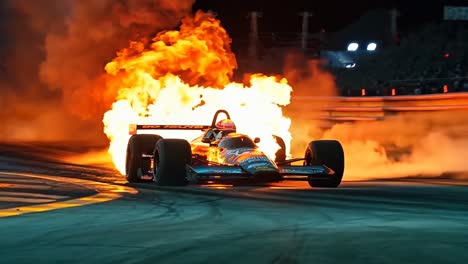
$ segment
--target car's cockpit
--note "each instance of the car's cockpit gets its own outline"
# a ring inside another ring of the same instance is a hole
[[[224,110],[220,110],[215,113],[210,129],[206,130],[204,134],[201,137],[201,141],[204,143],[208,143],[212,146],[215,145],[222,149],[254,148],[257,148],[256,143],[260,142],[260,138],[253,140],[246,135],[241,134],[237,134],[236,126],[230,118],[229,114]],[[218,122],[216,122],[219,113],[224,113],[227,118],[221,120]]]
[[[251,148],[257,148],[257,147],[254,141],[249,137],[245,135],[236,134],[232,134],[225,137],[221,138],[217,144],[219,148],[226,149]]]
[[[206,143],[210,143],[210,144],[226,136],[231,133],[235,133],[236,131],[236,127],[233,121],[228,118],[227,119],[223,119],[216,123],[214,123],[216,120],[215,118],[213,121],[212,127],[206,131],[202,137],[202,142]],[[217,115],[215,115],[216,119]]]

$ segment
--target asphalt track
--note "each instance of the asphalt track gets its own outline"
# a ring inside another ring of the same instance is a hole
[[[0,173],[0,210],[10,208],[15,208],[32,204],[44,204],[64,201],[75,198],[91,196],[96,194],[95,190],[78,185],[66,184],[68,183],[44,178],[34,178],[25,176],[15,173]]]
[[[126,185],[115,171],[102,165],[78,165],[57,160],[57,156],[86,151],[86,147],[74,149],[67,146],[36,146],[25,149],[22,145],[4,145],[0,146],[0,170],[15,173],[24,184],[55,186],[47,190],[60,193],[40,193],[46,195],[63,195],[39,205],[62,203],[101,194],[108,198],[70,207],[52,207],[48,210],[0,218],[0,263],[466,263],[468,259],[468,190],[466,181],[442,178],[432,179],[411,179],[345,182],[337,189],[311,189],[303,183],[284,183],[273,186],[250,186],[234,187],[221,185],[191,186],[180,188],[161,188],[147,183]],[[36,206],[38,203],[20,204],[5,201],[0,208]],[[32,197],[39,191],[22,189]],[[8,197],[7,190],[2,188],[2,197]],[[13,182],[9,173],[0,180],[6,178]],[[108,193],[118,193],[114,198]]]

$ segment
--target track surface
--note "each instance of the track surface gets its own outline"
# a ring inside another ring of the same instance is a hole
[[[16,174],[4,174],[0,173],[0,210],[8,208],[26,206],[31,205],[53,203],[72,199],[82,197],[90,196],[96,194],[95,190],[74,184],[46,179],[26,177]]]
[[[168,190],[149,184],[132,185],[139,190],[139,194],[128,194],[119,199],[103,203],[10,217],[0,218],[0,263],[228,263],[464,263],[468,262],[468,190],[465,182],[446,179],[415,179],[360,182],[346,182],[338,189],[312,189],[302,184],[282,184],[272,187],[193,186]],[[57,154],[75,153],[85,150],[56,146],[51,147],[35,146],[33,154],[24,152],[21,146],[0,145],[0,170],[42,173],[121,184],[122,180],[113,170],[99,166],[82,166],[56,161]]]

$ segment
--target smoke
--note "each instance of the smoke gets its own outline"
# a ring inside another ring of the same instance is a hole
[[[284,66],[283,74],[288,80],[288,81],[294,88],[294,97],[307,96],[337,96],[337,90],[334,76],[320,67],[320,61],[315,59],[308,60],[304,58],[303,54],[299,52],[291,52],[286,55]]]
[[[467,111],[459,112],[437,112],[405,113],[392,117],[388,117],[383,121],[372,122],[339,124],[324,132],[321,138],[329,138],[338,139],[343,143],[346,155],[347,179],[388,178],[414,176],[438,176],[448,173],[468,172],[468,165],[465,158],[468,154],[468,121]]]
[[[0,135],[5,139],[22,139],[25,130],[30,130],[24,140],[44,140],[49,130],[62,131],[63,137],[56,140],[75,139],[77,127],[91,138],[96,137],[103,139],[101,119],[115,97],[116,91],[108,90],[104,73],[104,65],[115,57],[117,51],[126,46],[133,40],[146,43],[159,31],[176,27],[180,22],[181,18],[191,13],[191,8],[194,0],[40,0],[33,1],[25,0],[10,0],[1,4],[1,9],[6,14],[3,18],[2,36],[6,36],[2,43],[1,65],[0,72],[3,81],[0,85],[1,105],[6,108],[18,110],[3,112],[0,117],[7,123],[0,130]]]
[[[321,68],[320,61],[306,59],[302,53],[298,52],[290,52],[285,58],[283,74],[288,80],[289,83],[293,88],[291,103],[285,109],[285,114],[292,119],[291,132],[293,139],[291,143],[291,152],[294,157],[302,157],[304,154],[305,146],[313,139],[318,139],[321,134],[321,126],[325,124],[319,118],[324,115],[322,109],[330,103],[330,98],[337,96],[337,89],[333,75]]]
[[[284,73],[293,88],[293,97],[291,103],[285,110],[286,114],[292,119],[292,156],[297,157],[302,157],[307,145],[311,140],[328,139],[335,139],[340,141],[345,151],[345,180],[356,180],[407,177],[411,176],[432,177],[438,176],[467,177],[468,167],[466,160],[468,153],[468,111],[453,111],[439,112],[429,111],[400,113],[396,115],[387,116],[381,121],[364,121],[340,123],[326,119],[329,114],[324,108],[336,106],[336,102],[331,98],[337,95],[337,89],[333,76],[321,68],[318,61],[307,61],[298,53],[293,53],[286,59]]]
[[[317,119],[313,120],[304,118],[304,115],[292,115],[293,141],[292,148],[293,156],[300,157],[304,155],[305,148],[310,140],[327,139],[339,140],[343,146],[345,153],[345,179],[352,180],[422,176],[460,175],[467,177],[462,172],[468,172],[468,164],[466,160],[468,153],[468,112],[460,112],[436,112],[404,113],[394,116],[387,117],[382,121],[359,121],[330,125],[328,121]]]
[[[292,118],[292,156],[301,158],[309,141],[323,139],[336,139],[342,143],[345,153],[345,179],[354,180],[404,177],[413,176],[437,176],[449,174],[466,177],[468,166],[466,159],[468,155],[468,111],[434,112],[430,111],[405,113],[385,117],[384,121],[366,121],[339,123],[325,119],[330,114],[322,109],[336,105],[331,96],[336,95],[336,88],[332,76],[320,68],[316,62],[297,63],[301,57],[294,56],[292,61],[286,63],[285,75],[289,77],[294,90],[291,104],[286,109],[286,114]]]

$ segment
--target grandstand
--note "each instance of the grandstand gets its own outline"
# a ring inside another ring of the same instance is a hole
[[[238,55],[240,73],[256,71],[281,74],[283,69],[278,62],[284,60],[292,50],[302,52],[305,58],[310,59],[327,58],[321,62],[323,67],[335,76],[336,83],[340,90],[340,94],[346,96],[355,96],[364,95],[369,96],[423,94],[449,92],[468,91],[468,46],[466,42],[468,38],[468,21],[438,19],[430,24],[421,23],[417,28],[411,28],[404,32],[397,32],[392,21],[396,18],[395,10],[385,9],[377,9],[369,12],[347,27],[338,32],[313,32],[308,35],[308,44],[307,49],[301,48],[301,32],[277,33],[273,32],[267,33],[259,30],[256,58],[246,54],[247,50],[235,50]],[[355,52],[347,52],[346,47],[352,40],[360,43],[361,49]],[[364,47],[370,42],[376,42],[378,46],[374,52],[367,52]],[[332,63],[329,59],[337,54],[344,62]],[[248,47],[249,40],[236,40],[242,43],[244,47]]]
[[[401,94],[411,94],[464,91],[468,90],[468,47],[466,43],[468,36],[468,29],[463,21],[442,21],[442,22],[426,25],[418,31],[409,33],[405,36],[402,36],[400,45],[390,46],[380,50],[371,56],[365,56],[359,57],[358,67],[351,70],[328,68],[336,77],[337,85],[342,88],[343,95],[355,95],[365,88],[369,91],[367,95],[380,95],[389,94],[389,90],[394,89]]]

